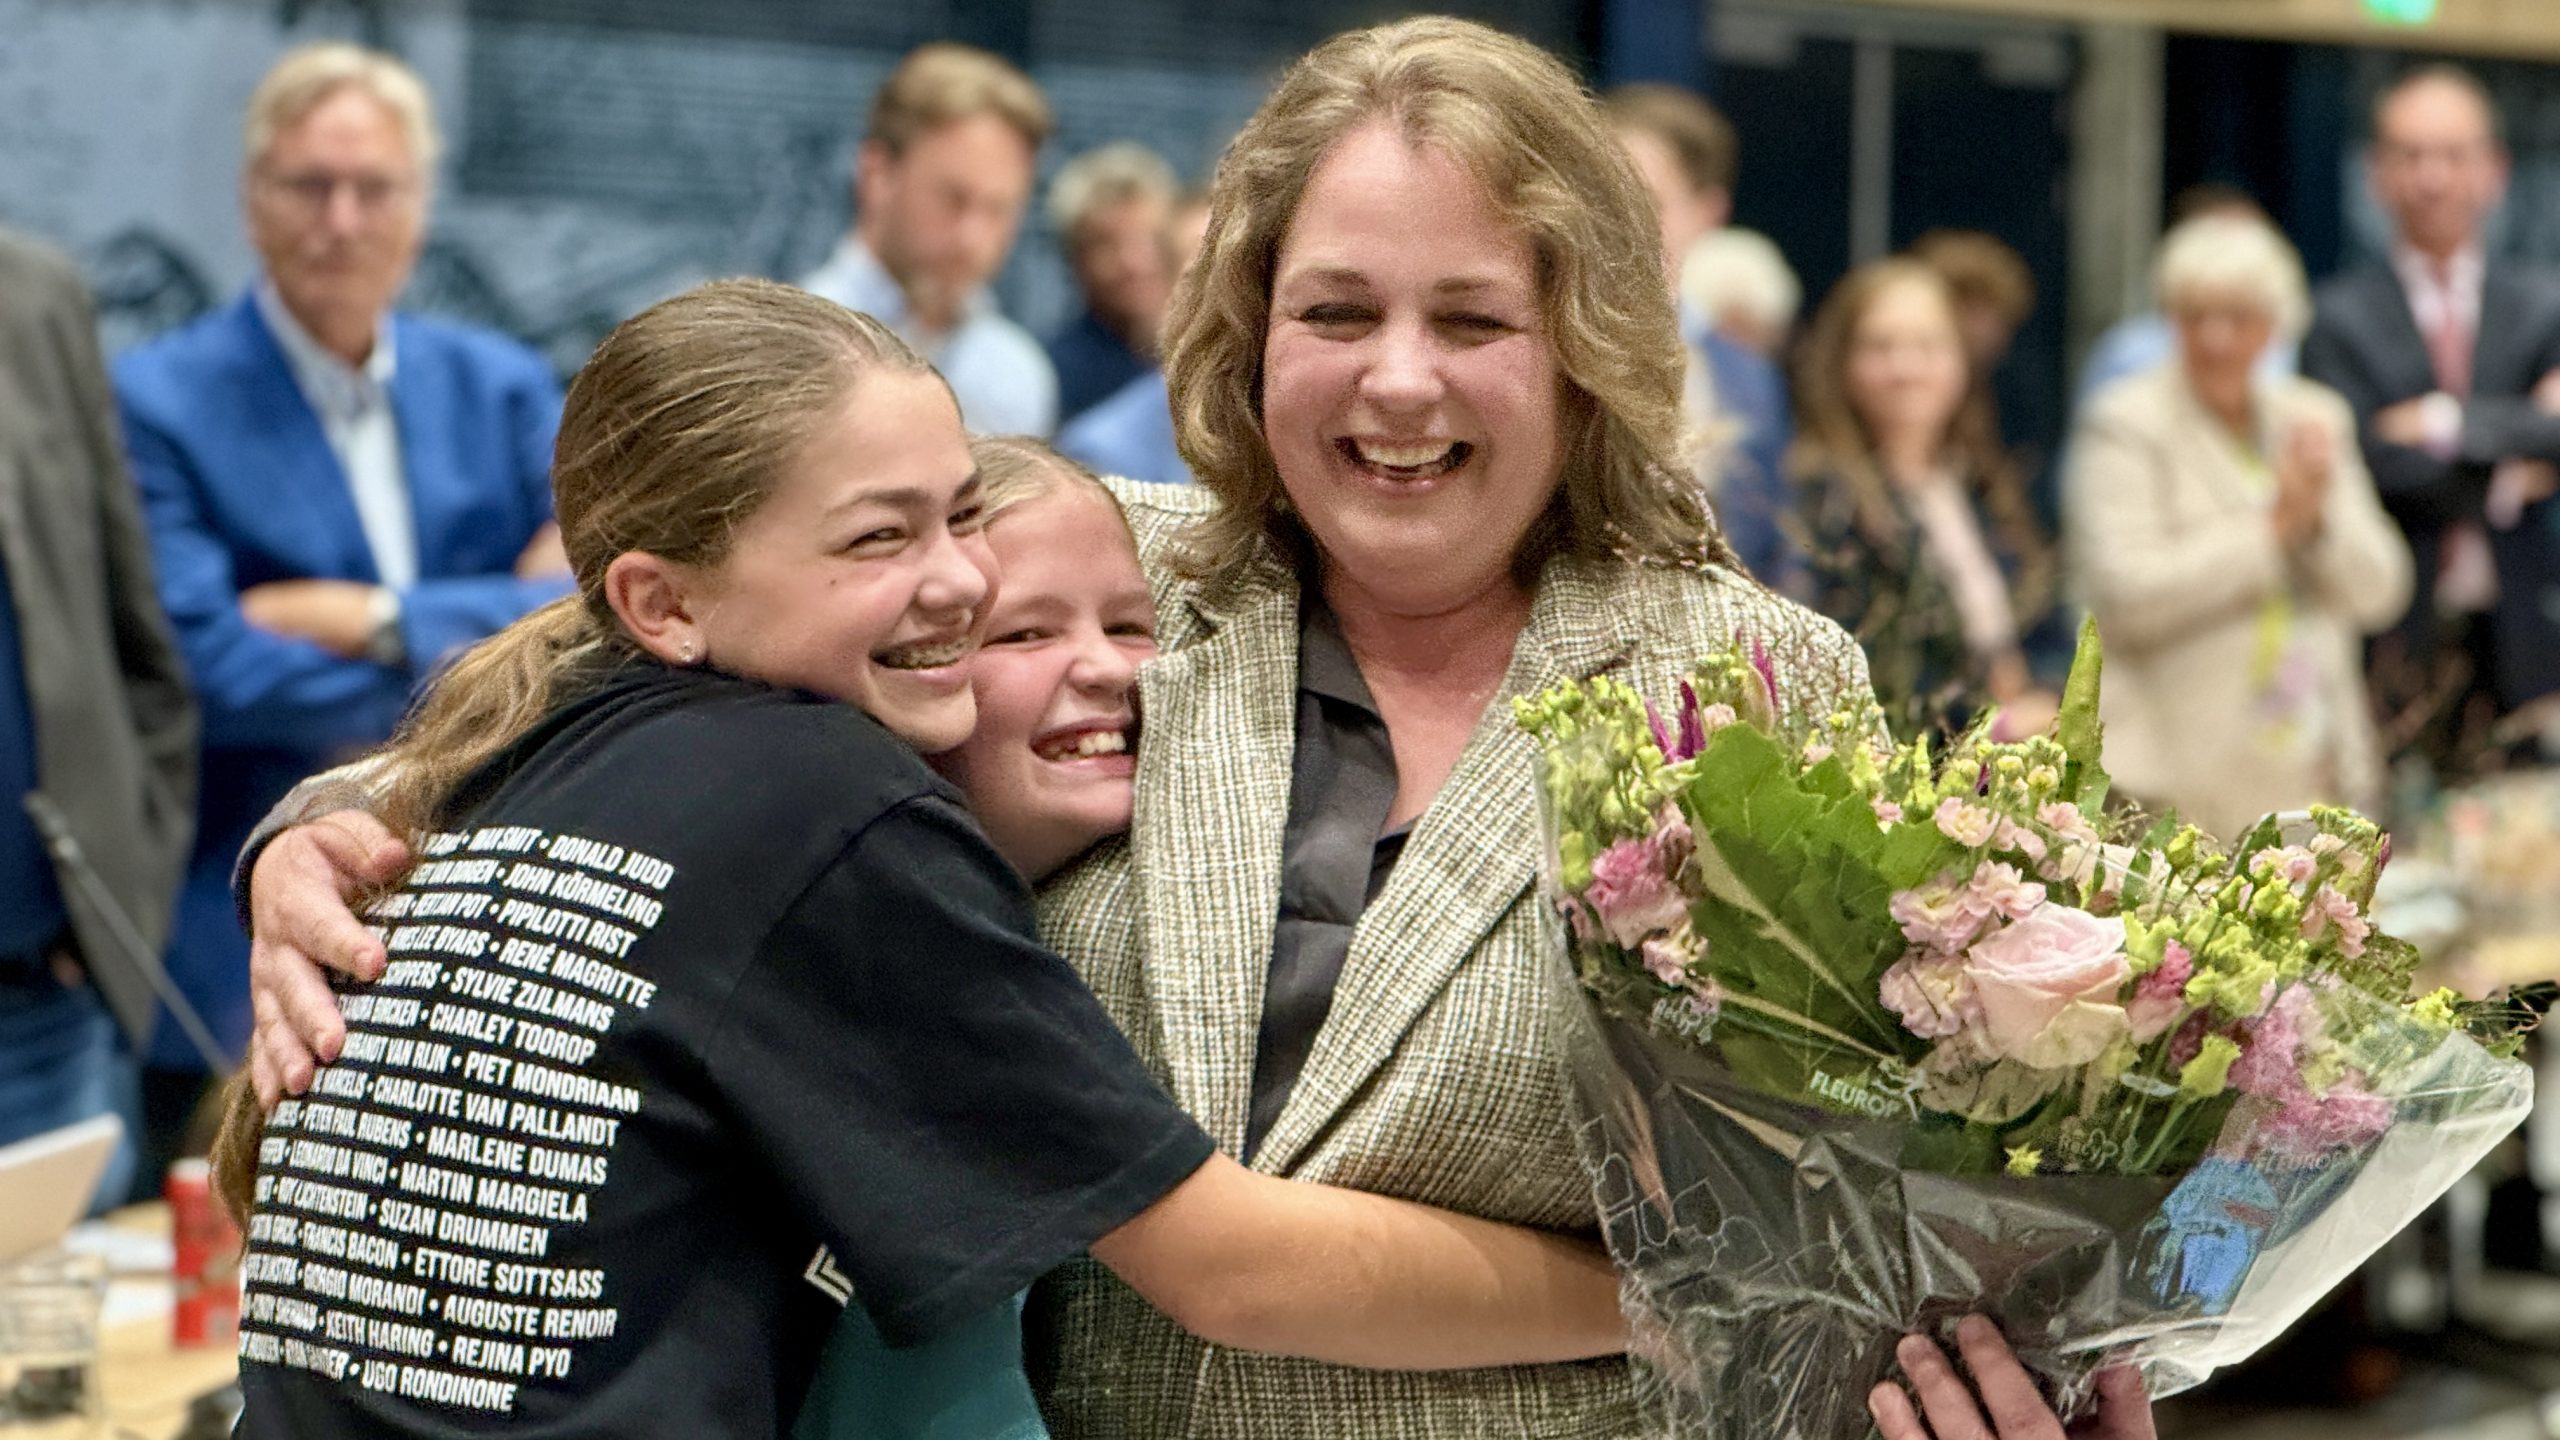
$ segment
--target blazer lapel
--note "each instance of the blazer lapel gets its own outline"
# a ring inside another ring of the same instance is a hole
[[[1144,667],[1139,678],[1143,735],[1130,843],[1148,963],[1142,980],[1162,1030],[1165,1060],[1176,1099],[1230,1153],[1241,1153],[1249,1114],[1251,1076],[1279,893],[1295,734],[1297,590],[1285,567],[1273,560],[1242,576],[1205,586],[1181,621],[1202,633]]]
[[[1510,700],[1563,680],[1583,678],[1622,663],[1635,644],[1623,604],[1612,605],[1594,566],[1568,560],[1551,563],[1501,686],[1441,792],[1416,824],[1388,882],[1357,926],[1324,1026],[1289,1101],[1251,1160],[1254,1169],[1284,1174],[1388,1061],[1402,1040],[1536,878],[1536,856],[1541,852],[1532,742],[1512,724]]]
[[[2475,395],[2503,396],[2529,391],[2536,376],[2524,375],[2522,384],[2510,389],[2511,379],[2529,366],[2510,354],[2524,316],[2517,313],[2530,307],[2530,297],[2518,291],[2507,268],[2494,262],[2487,265],[2482,276],[2480,319],[2474,336],[2472,390]]]
[[[295,378],[289,358],[248,296],[238,303],[248,364],[241,369],[244,417],[238,441],[255,455],[256,464],[245,471],[263,476],[258,505],[266,515],[289,516],[310,550],[296,559],[304,576],[379,581],[379,576],[347,478],[319,418]]]
[[[2374,377],[2386,386],[2386,394],[2396,397],[2419,396],[2437,389],[2430,347],[2419,329],[2411,302],[2395,271],[2386,264],[2368,270],[2369,287],[2366,320],[2374,333],[2364,353],[2387,372]],[[2479,337],[2475,335],[2475,357],[2479,351]]]

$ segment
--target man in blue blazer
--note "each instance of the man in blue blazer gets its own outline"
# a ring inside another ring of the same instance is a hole
[[[1790,409],[1783,379],[1773,364],[1714,331],[1712,317],[1697,314],[1683,301],[1680,318],[1683,338],[1692,351],[1691,408],[1724,432],[1720,474],[1713,478],[1715,513],[1729,541],[1749,569],[1763,581],[1785,590],[1801,561],[1788,533],[1793,494],[1784,470],[1784,455],[1793,437]],[[1697,241],[1726,224],[1738,171],[1738,140],[1728,120],[1703,98],[1683,88],[1638,82],[1611,89],[1601,103],[1656,203],[1670,282],[1676,286],[1679,266]]]
[[[421,246],[437,141],[424,87],[399,61],[349,45],[328,43],[288,53],[252,97],[243,198],[265,274],[238,302],[127,353],[113,373],[132,462],[143,494],[161,592],[204,709],[200,819],[168,964],[224,1045],[238,1049],[250,1030],[245,939],[229,899],[228,870],[251,824],[298,779],[387,738],[420,680],[453,654],[567,589],[565,560],[552,522],[548,470],[561,396],[548,367],[528,349],[496,334],[391,311]],[[181,1105],[201,1064],[166,1022],[153,1042],[154,1094]]]

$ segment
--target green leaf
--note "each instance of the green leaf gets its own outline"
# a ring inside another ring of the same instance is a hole
[[[1859,1049],[1867,1061],[1916,1053],[1919,1044],[1881,1007],[1876,981],[1905,945],[1887,910],[1895,882],[1878,863],[1896,857],[1898,869],[1916,868],[1910,854],[1895,855],[1895,838],[1877,825],[1866,796],[1829,764],[1800,775],[1791,754],[1769,735],[1738,725],[1717,733],[1678,797],[1697,841],[1701,896],[1693,908],[1692,927],[1709,942],[1704,968],[1730,995],[1746,1000],[1760,1017],[1789,1016],[1802,1032]]]
[[[2101,762],[2103,727],[2098,711],[2103,654],[2095,616],[2084,620],[2062,698],[2055,732],[2067,755],[2061,793],[2093,816],[2105,802],[2111,781]]]

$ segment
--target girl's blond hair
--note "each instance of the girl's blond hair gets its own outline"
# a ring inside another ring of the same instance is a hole
[[[989,524],[1008,510],[1066,489],[1090,494],[1106,504],[1127,532],[1129,523],[1118,498],[1094,471],[1035,437],[1020,435],[973,436],[969,446],[980,477],[982,504]],[[1131,545],[1136,546],[1134,531],[1130,532]]]

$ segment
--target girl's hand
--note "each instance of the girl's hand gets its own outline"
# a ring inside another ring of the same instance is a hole
[[[2069,1434],[2098,1440],[2156,1440],[2152,1408],[2137,1371],[2122,1366],[2097,1375],[2099,1406],[2094,1419],[2067,1430],[1992,1324],[1981,1316],[1968,1316],[1958,1326],[1958,1344],[1974,1382],[1969,1387],[1938,1346],[1920,1335],[1905,1336],[1897,1352],[1912,1393],[1889,1381],[1874,1387],[1868,1405],[1884,1440],[2062,1440]]]

